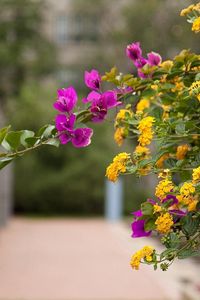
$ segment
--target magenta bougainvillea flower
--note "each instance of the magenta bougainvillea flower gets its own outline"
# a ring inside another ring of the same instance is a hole
[[[142,50],[139,42],[134,42],[126,47],[126,55],[132,60],[134,64],[137,69],[138,77],[141,77],[139,78],[144,79],[151,78],[152,76],[153,71],[150,69],[148,72],[148,67],[157,66],[162,62],[162,58],[161,57],[158,53],[154,52],[153,51],[147,54],[147,59],[142,56]],[[147,66],[147,70],[145,70],[145,73],[143,67],[146,66]]]
[[[56,117],[55,121],[56,127],[56,128],[58,131],[62,131],[69,130],[67,131],[73,130],[74,124],[75,124],[76,116],[73,114],[72,114],[68,117],[65,116],[67,115],[59,114]]]
[[[79,128],[74,130],[72,139],[71,140],[73,145],[78,148],[83,147],[84,147],[88,146],[91,142],[91,138],[93,134],[93,130],[92,129],[87,127],[88,128]]]
[[[136,43],[129,44],[126,49],[126,54],[131,60],[135,61],[141,58],[142,53],[142,49],[140,47],[140,43],[138,42],[134,42]]]
[[[146,59],[142,57],[140,57],[140,58],[134,61],[134,64],[136,68],[141,68],[145,65],[147,64],[147,59]]]
[[[169,194],[161,201],[164,203],[168,201],[169,201],[171,207],[172,206],[175,204],[178,204],[178,200],[175,195],[171,194]]]
[[[145,223],[145,220],[143,220],[137,219],[143,216],[141,210],[139,210],[134,212],[133,213],[135,219],[134,221],[131,225],[132,229],[132,233],[131,237],[135,238],[138,237],[146,237],[151,235],[151,231],[145,231],[144,227]]]
[[[101,98],[101,94],[95,91],[93,91],[89,93],[87,97],[82,99],[83,104],[84,103],[87,103],[91,102],[91,103],[95,101],[99,101]]]
[[[101,122],[104,120],[107,114],[107,111],[108,109],[106,101],[101,96],[99,100],[94,100],[91,105],[90,110],[92,114],[92,118],[91,120],[96,123]]]
[[[88,94],[87,98],[85,98],[81,101],[84,103],[91,103],[90,110],[92,114],[92,119],[90,119],[94,122],[102,122],[107,114],[108,109],[111,109],[121,104],[121,102],[119,101],[117,101],[117,93],[114,91],[107,91],[101,94],[95,91],[93,91]]]
[[[90,71],[92,72],[85,71],[85,75],[84,77],[86,86],[91,89],[95,90],[99,90],[100,89],[101,77],[98,71],[94,69],[92,70]]]
[[[74,129],[74,126],[76,118],[74,114],[72,114],[68,117],[65,115],[60,114],[56,116],[55,124],[56,122],[56,128],[58,131],[58,137],[61,143],[62,144],[66,144],[71,141],[74,147],[81,148],[79,147],[84,147],[88,146],[91,142],[91,138],[93,134],[93,130],[90,128],[80,128]]]
[[[147,54],[148,60],[149,61],[147,61],[150,66],[155,66],[159,65],[162,61],[162,60],[161,56],[157,53],[152,51],[153,52],[151,52]]]
[[[78,99],[77,94],[74,88],[73,87],[70,87],[66,88],[58,89],[57,92],[58,97],[57,101],[53,104],[54,108],[60,112],[65,113],[63,112],[69,113],[72,111],[76,104]]]

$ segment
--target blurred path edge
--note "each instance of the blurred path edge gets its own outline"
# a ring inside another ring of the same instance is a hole
[[[115,300],[138,300],[142,299],[147,300],[157,300],[178,299],[176,291],[171,287],[168,286],[169,291],[164,288],[168,283],[160,279],[161,275],[160,272],[154,272],[152,269],[142,265],[140,271],[133,271],[129,265],[130,255],[144,245],[144,241],[131,239],[127,227],[122,223],[109,223],[102,219],[39,219],[13,218],[8,226],[0,231],[0,300],[77,300],[81,299],[88,300]],[[150,241],[144,240],[146,244]]]

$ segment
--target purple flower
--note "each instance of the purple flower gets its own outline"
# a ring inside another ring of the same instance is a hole
[[[140,57],[140,58],[134,61],[134,64],[136,68],[142,68],[146,63],[147,65],[147,59],[146,59],[142,57]]]
[[[117,101],[117,96],[116,92],[112,91],[107,91],[102,94],[102,99],[105,100],[108,110],[109,109],[113,108],[121,104],[123,102]]]
[[[187,213],[181,210],[169,210],[169,213],[173,215],[175,215],[179,217],[182,217],[186,215]]]
[[[99,93],[95,91],[93,91],[88,94],[87,98],[85,98],[81,101],[84,103],[91,103],[90,110],[92,113],[92,121],[95,122],[101,122],[104,120],[108,110],[121,104],[121,102],[117,101],[117,93],[113,91],[107,91],[102,94]]]
[[[147,202],[152,204],[153,205],[157,204],[156,203],[156,201],[152,199],[149,198],[148,197]]]
[[[72,111],[76,104],[78,99],[77,94],[74,88],[73,87],[70,87],[66,88],[58,89],[57,92],[58,97],[57,101],[53,104],[54,108],[60,112],[65,112],[69,113]]]
[[[93,130],[90,128],[79,128],[75,130],[74,130],[72,139],[71,140],[73,145],[77,148],[84,147],[88,146],[91,142],[91,138],[93,134]]]
[[[85,75],[84,77],[86,86],[91,89],[98,90],[99,90],[100,87],[101,77],[98,71],[93,69],[93,70],[90,71],[92,72],[85,71]]]
[[[135,219],[133,223],[131,224],[132,230],[132,235],[131,235],[133,238],[138,237],[142,237],[149,236],[151,233],[151,231],[146,232],[144,228],[145,224],[145,220],[139,220],[137,219],[143,216],[142,213],[142,212],[143,211],[139,210],[132,213],[134,215]]]
[[[153,52],[151,52],[147,54],[148,58],[148,64],[151,66],[156,66],[160,64],[162,60],[161,56],[159,54],[152,51]]]
[[[92,121],[96,123],[101,122],[105,119],[105,117],[107,114],[107,109],[108,109],[107,105],[106,100],[101,97],[102,98],[97,99],[92,102],[90,110],[92,114]]]
[[[71,114],[68,118],[64,115],[57,115],[55,120],[56,126],[57,131],[58,129],[58,137],[61,143],[62,144],[66,144],[71,141],[74,147],[79,148],[88,146],[91,142],[91,138],[93,134],[93,130],[90,128],[78,128],[74,130],[73,128],[75,123],[76,118],[74,114]]]
[[[56,125],[56,129],[59,131],[63,131],[68,130],[68,131],[73,130],[74,124],[75,124],[76,116],[73,114],[72,114],[68,117],[64,116],[66,115],[59,114],[58,116],[57,114],[55,121]]]
[[[126,48],[126,54],[131,60],[135,61],[139,59],[140,59],[141,55],[142,55],[142,51],[140,47],[140,43],[138,42],[134,42],[136,43],[129,44]]]
[[[145,237],[150,236],[151,232],[151,231],[146,232],[144,228],[145,222],[144,220],[138,220],[134,221],[131,225],[132,229],[132,233],[131,237],[135,238],[136,237]]]
[[[84,103],[99,101],[101,98],[102,97],[101,94],[95,91],[93,91],[89,93],[87,97],[88,98],[83,98],[82,101]]]
[[[136,217],[138,218],[141,217],[142,217],[142,211],[141,210],[137,210],[137,211],[131,213]]]
[[[170,206],[174,206],[173,205],[178,203],[178,200],[175,195],[169,194],[161,201],[164,203],[170,200],[171,200],[170,205]]]

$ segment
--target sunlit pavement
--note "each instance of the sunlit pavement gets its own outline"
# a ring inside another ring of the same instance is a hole
[[[140,271],[133,271],[129,265],[129,260],[132,253],[147,243],[152,245],[150,240],[138,239],[134,240],[130,238],[130,233],[124,223],[111,224],[101,219],[68,219],[36,220],[21,218],[14,218],[7,227],[0,231],[0,300],[88,300],[138,300],[142,299],[149,300],[182,299],[180,279],[184,276],[185,272],[191,276],[195,276],[195,269],[189,270],[189,264],[183,264],[181,271],[179,263],[167,272],[154,272],[150,267],[142,266]]]

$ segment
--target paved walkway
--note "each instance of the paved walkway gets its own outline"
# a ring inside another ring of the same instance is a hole
[[[15,218],[10,222],[9,226],[0,232],[0,300],[142,300],[153,300],[178,299],[178,291],[173,283],[173,279],[169,273],[165,273],[155,272],[150,268],[143,265],[140,271],[133,271],[129,266],[129,261],[131,254],[145,244],[143,240],[133,240],[129,238],[129,233],[124,224],[110,224],[100,219],[91,219],[35,220],[19,218]]]

